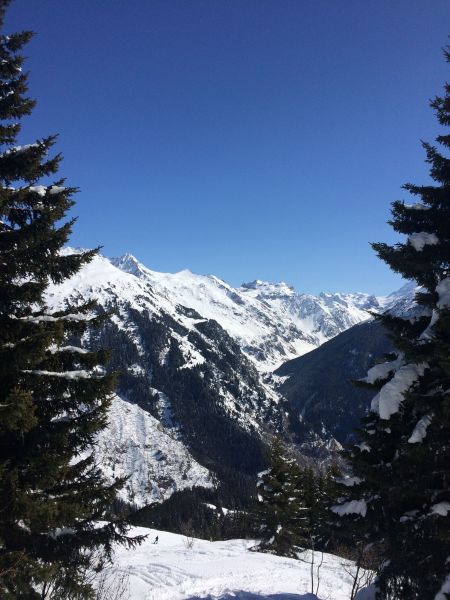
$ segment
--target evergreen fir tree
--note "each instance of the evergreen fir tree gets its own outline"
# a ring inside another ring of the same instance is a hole
[[[106,423],[114,377],[105,373],[106,352],[87,352],[66,342],[71,335],[79,335],[99,323],[92,305],[70,306],[54,314],[46,308],[44,293],[49,282],[61,283],[93,258],[94,251],[76,253],[60,252],[69,235],[74,220],[60,224],[73,204],[74,188],[64,186],[63,179],[40,185],[38,181],[56,174],[61,156],[48,157],[56,136],[49,136],[25,146],[17,146],[21,118],[31,113],[35,102],[26,97],[28,76],[22,70],[23,58],[19,53],[32,36],[29,31],[0,36],[0,339],[0,595],[2,599],[91,598],[92,592],[82,573],[91,566],[92,553],[101,550],[107,560],[113,543],[128,543],[126,522],[112,520],[100,526],[95,523],[104,519],[121,483],[106,484],[91,455],[95,435]],[[0,0],[0,21],[2,25],[8,1]]]
[[[331,540],[330,513],[328,508],[336,503],[336,488],[335,479],[339,473],[337,466],[333,465],[315,472],[310,466],[303,470],[302,477],[303,492],[305,504],[308,510],[307,514],[308,528],[310,535],[309,548],[323,550],[329,546]]]
[[[295,459],[288,456],[286,448],[280,439],[275,437],[271,443],[269,456],[270,464],[269,469],[260,473],[257,485],[257,490],[259,505],[255,516],[261,541],[256,550],[268,552],[283,556],[296,557],[298,549],[308,545],[309,537],[307,509],[304,500],[304,490],[301,470]]]
[[[390,333],[397,351],[388,362],[373,367],[364,382],[377,388],[378,392],[373,400],[370,413],[364,420],[360,433],[361,442],[346,453],[355,475],[345,481],[347,485],[341,486],[341,499],[332,509],[339,517],[342,533],[349,532],[365,543],[378,546],[384,559],[379,570],[376,586],[378,600],[443,600],[450,598],[450,431],[450,160],[435,146],[423,143],[434,184],[421,186],[408,184],[403,187],[420,200],[412,204],[397,201],[393,203],[391,224],[396,231],[407,236],[406,241],[392,246],[381,243],[373,245],[380,258],[403,277],[416,281],[421,290],[415,295],[422,312],[411,320],[387,314],[378,317]],[[431,104],[441,125],[450,126],[450,85],[446,84],[444,97],[435,97]],[[446,151],[450,146],[450,135],[440,135],[436,140]],[[446,59],[450,62],[450,53],[446,51]]]

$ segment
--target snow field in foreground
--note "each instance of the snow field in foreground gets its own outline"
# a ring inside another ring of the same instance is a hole
[[[194,538],[192,548],[188,547],[187,540],[184,536],[135,526],[131,531],[131,535],[148,534],[148,538],[139,547],[129,550],[117,548],[114,558],[114,569],[118,574],[127,573],[129,577],[130,600],[313,600],[317,598],[311,594],[310,563],[248,551],[253,542],[245,540],[235,540],[211,542]],[[320,585],[318,596],[319,600],[349,600],[351,587],[351,578],[342,567],[342,559],[325,553],[320,573]],[[153,541],[158,534],[159,542],[156,546]]]

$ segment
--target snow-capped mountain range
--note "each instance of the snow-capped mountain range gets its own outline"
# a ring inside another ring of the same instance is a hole
[[[100,255],[63,284],[49,287],[46,299],[51,310],[58,310],[68,303],[79,304],[95,298],[100,311],[114,312],[110,321],[100,332],[93,332],[74,342],[90,347],[106,347],[112,350],[111,367],[121,373],[110,416],[110,427],[99,438],[97,457],[107,475],[132,474],[122,494],[123,499],[139,506],[164,500],[174,492],[197,485],[208,488],[217,480],[231,485],[234,476],[251,478],[264,463],[264,442],[268,431],[278,431],[291,436],[296,418],[285,399],[270,385],[278,379],[270,373],[286,361],[306,353],[343,331],[369,318],[368,310],[377,311],[402,305],[402,310],[412,302],[414,289],[410,286],[384,299],[367,294],[322,294],[315,296],[299,293],[285,283],[273,284],[257,281],[234,288],[216,276],[197,275],[185,270],[175,274],[159,273],[151,270],[127,253],[119,259],[109,259]]]
[[[154,272],[146,267],[129,253],[119,258],[111,259],[111,263],[124,272],[135,275],[140,281],[148,283],[163,297],[170,298],[182,305],[194,309],[205,318],[216,320],[239,345],[261,372],[273,371],[287,360],[306,353],[350,327],[370,318],[369,311],[380,311],[409,296],[410,286],[388,297],[378,297],[363,293],[322,293],[317,296],[297,292],[293,287],[285,283],[270,283],[258,280],[234,288],[214,275],[197,275],[186,269],[175,274]]]

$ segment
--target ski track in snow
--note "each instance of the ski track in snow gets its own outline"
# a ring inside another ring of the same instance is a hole
[[[212,542],[198,539],[194,540],[193,547],[189,549],[183,536],[144,528],[133,528],[131,534],[148,534],[148,538],[137,548],[130,550],[119,548],[114,557],[114,567],[118,573],[129,574],[130,600],[307,600],[316,600],[310,592],[310,563],[249,551],[252,542],[245,540],[235,540]],[[339,558],[325,553],[323,566],[320,571],[320,585],[318,599],[323,600],[346,600],[350,597],[351,578],[343,569]],[[159,538],[158,546],[152,543],[157,534]]]

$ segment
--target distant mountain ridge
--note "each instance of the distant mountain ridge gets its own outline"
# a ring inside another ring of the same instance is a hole
[[[399,300],[400,296],[377,297],[371,294],[359,293],[322,293],[317,296],[296,292],[293,287],[283,282],[274,284],[257,280],[235,288],[213,275],[197,275],[187,270],[173,274],[156,272],[149,269],[129,253],[119,258],[111,259],[111,263],[123,271],[131,274],[148,283],[163,296],[174,299],[181,304],[195,310],[205,318],[214,319],[232,336],[261,372],[271,372],[286,361],[306,353],[318,347],[324,342],[356,324],[371,318],[368,311],[382,311]]]

